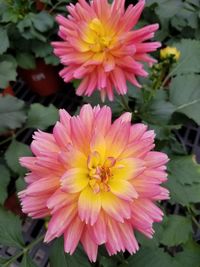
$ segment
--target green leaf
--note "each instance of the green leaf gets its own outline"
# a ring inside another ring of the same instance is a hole
[[[152,123],[161,125],[166,124],[168,123],[171,118],[172,115],[175,110],[175,108],[172,103],[168,102],[164,100],[154,100],[149,107],[146,116],[143,118],[147,119],[148,122],[152,122]]]
[[[144,236],[145,235],[139,232],[136,232],[136,237],[139,243],[143,248],[143,246],[146,247],[151,247],[149,248],[157,247],[159,246],[160,238],[162,234],[163,230],[163,224],[164,223],[166,219],[167,220],[165,216],[164,219],[163,223],[161,224],[159,223],[154,223],[153,227],[155,232],[152,239],[146,238],[148,237]]]
[[[42,130],[47,128],[55,123],[58,119],[58,111],[52,104],[47,107],[44,106],[40,104],[32,104],[28,113],[28,117],[27,121],[26,126],[30,128],[38,128]]]
[[[141,101],[142,99],[142,93],[141,89],[136,87],[132,84],[129,82],[127,82],[128,90],[127,95],[130,97],[135,98],[137,99],[138,97]],[[146,71],[150,71],[148,70],[150,69],[146,70]],[[143,83],[146,81],[142,81]]]
[[[172,17],[176,14],[177,14],[180,9],[180,8],[182,5],[182,4],[181,0],[177,0],[175,3],[174,0],[148,0],[146,4],[147,7],[153,5],[153,4],[157,4],[156,7],[156,12],[162,17],[168,18]]]
[[[168,140],[171,136],[172,130],[179,129],[181,128],[181,125],[161,125],[149,124],[149,129],[150,129],[154,130],[156,135],[156,139],[161,140]]]
[[[181,0],[175,0],[177,1],[171,0],[157,0],[152,2],[158,2],[158,5],[156,9],[156,13],[159,17],[162,21],[162,19],[171,18],[179,12],[181,7],[183,6],[183,4]]]
[[[172,25],[180,31],[185,27],[188,27],[189,25],[190,32],[193,29],[197,29],[198,27],[198,14],[197,10],[193,9],[192,6],[188,6],[188,9],[185,5],[185,7],[183,7],[177,15],[177,16],[172,19]],[[177,18],[177,22],[175,24],[174,22],[174,18]],[[177,25],[179,21],[180,21],[179,25]],[[180,27],[177,27],[178,26]]]
[[[71,256],[69,254],[65,254],[64,252],[64,248],[63,239],[60,238],[55,241],[54,242],[50,252],[50,265],[53,267],[81,267],[91,267],[91,264],[89,263],[86,255],[80,247],[77,248],[75,253]]]
[[[11,23],[10,22],[14,23],[18,23],[17,22],[19,19],[19,14],[16,12],[6,4],[6,6],[3,11],[2,16],[2,22],[6,23],[5,22]]]
[[[14,172],[20,175],[22,175],[26,172],[25,168],[21,167],[19,163],[19,158],[23,156],[31,156],[32,154],[28,146],[15,140],[13,140],[11,144],[9,146],[5,154],[5,158],[8,165],[11,169]]]
[[[174,203],[178,203],[184,206],[186,206],[192,203],[200,203],[200,184],[184,185],[177,181],[177,177],[175,176],[170,175],[169,174],[167,183],[165,184],[168,189],[169,189],[170,193],[170,202],[174,204]]]
[[[200,266],[200,246],[196,243],[193,241],[191,241],[189,242],[183,246],[183,251],[177,254],[175,258],[177,262],[179,262],[181,267],[187,267],[191,266],[198,267]]]
[[[166,125],[169,121],[171,118],[171,117],[175,110],[175,106],[173,104],[166,100],[167,99],[167,95],[165,91],[162,91],[160,90],[156,92],[156,94],[153,99],[149,104],[147,108],[142,112],[143,118],[145,120],[149,123],[154,124],[162,125]],[[141,105],[141,108],[143,108],[143,105]]]
[[[17,192],[19,192],[25,189],[26,187],[26,183],[24,179],[25,178],[19,177],[16,181],[16,188]]]
[[[1,265],[0,266],[4,266],[2,265],[7,263],[6,262],[9,260],[5,258],[0,258],[0,264],[3,264]]]
[[[14,56],[10,54],[4,54],[0,56],[0,61],[4,61],[12,63],[14,69],[15,68],[16,69],[17,68],[17,64],[16,60]]]
[[[3,204],[7,197],[7,187],[9,183],[10,179],[10,174],[8,170],[5,166],[0,164],[0,204]]]
[[[191,185],[194,183],[200,183],[200,165],[196,163],[196,162],[193,155],[192,157],[191,155],[189,156],[184,156],[176,157],[171,159],[168,165],[168,170],[170,173],[173,179],[177,180],[179,182],[184,185],[184,184],[188,184]]]
[[[28,53],[23,53],[21,52],[17,54],[16,57],[17,62],[20,67],[24,69],[33,69],[37,66],[36,65],[35,59],[33,55]]]
[[[183,252],[176,253],[174,257],[172,257],[166,252],[161,248],[146,248],[142,247],[135,255],[129,257],[128,260],[128,267],[199,267],[200,265],[200,246],[193,242],[190,242],[182,246],[184,248]],[[179,227],[181,228],[181,224]]]
[[[115,116],[116,116],[120,115],[123,110],[123,105],[122,107],[121,101],[117,95],[113,96],[115,97],[115,101],[112,101],[112,102],[107,99],[103,102],[101,101],[100,94],[99,92],[95,92],[95,93],[91,95],[93,96],[87,97],[85,95],[84,100],[85,103],[90,103],[92,106],[99,105],[101,106],[106,105],[110,107]]]
[[[36,265],[28,254],[25,254],[22,260],[20,267],[37,267],[37,265]]]
[[[110,258],[103,256],[100,258],[100,267],[111,267],[118,266],[118,262],[116,258],[114,257],[108,257]]]
[[[49,5],[52,5],[52,1],[50,0],[41,0],[42,3],[45,3]],[[69,0],[65,1],[68,2],[68,1]]]
[[[180,13],[180,16],[176,15],[178,16],[174,16],[171,20],[171,23],[173,27],[177,29],[179,31],[180,31],[188,25],[187,19],[186,21],[183,16],[182,17]],[[191,29],[190,30],[191,32]]]
[[[7,87],[10,81],[15,81],[16,79],[17,74],[15,65],[11,62],[6,61],[2,61],[1,63],[0,61],[0,88],[4,88]]]
[[[30,31],[31,39],[34,39],[32,40],[36,39],[43,42],[46,42],[47,40],[46,36],[38,31],[33,27],[31,27]]]
[[[8,95],[4,96],[6,97],[0,96],[0,132],[2,132],[11,129],[15,129],[21,126],[25,122],[26,118],[26,114],[24,109],[24,105],[25,106],[23,101],[18,99],[15,97]]]
[[[143,247],[134,255],[129,257],[128,259],[129,267],[171,267],[175,267],[173,264],[173,258],[168,254],[163,251],[163,249],[159,248],[155,248]]]
[[[200,75],[191,74],[187,74],[189,75],[179,76],[173,78],[170,87],[170,99],[172,103],[176,106],[176,112],[179,112],[184,114],[195,121],[198,124],[200,124],[200,118],[199,114],[200,104]]]
[[[99,252],[99,259],[100,267],[117,267],[115,266],[123,267],[127,267],[128,265],[128,263],[124,257],[123,253],[122,252],[112,256],[108,256],[107,252],[106,255],[107,256],[102,255],[100,251],[101,249],[100,247]]]
[[[31,29],[33,28],[31,18],[31,14],[33,13],[30,13],[28,14],[18,23],[16,27],[17,27],[17,28],[21,34],[25,39],[31,39],[32,37],[31,33],[30,32]]]
[[[27,13],[23,19],[17,24],[17,28],[18,28],[21,34],[25,39],[30,40],[28,39],[33,39],[33,40],[37,39],[44,42],[46,41],[46,37],[43,33],[53,28],[54,24],[54,18],[48,12],[44,11],[37,13],[27,12]]]
[[[53,51],[53,50],[50,44],[49,43],[45,43],[37,40],[33,40],[32,45],[32,51],[35,53],[36,57],[40,57],[42,58],[52,53]]]
[[[6,211],[2,208],[0,206],[0,244],[8,246],[12,246],[16,247],[23,248],[24,242],[23,243],[22,233],[21,222],[19,218],[19,217],[8,211]]]
[[[0,29],[0,41],[1,39],[0,46],[0,54],[2,54],[7,51],[7,50],[9,46],[9,41],[8,37],[7,32],[5,29],[1,28]]]
[[[177,43],[173,43],[173,47],[174,45],[179,51],[180,49],[181,55],[180,60],[176,66],[174,67],[173,74],[182,74],[195,73],[199,73],[200,71],[200,63],[199,65],[200,59],[200,41],[188,39],[182,39],[181,41]]]
[[[24,19],[22,19],[18,22],[17,27],[19,29],[20,33],[24,32],[24,31],[30,27],[31,27],[32,23],[31,19],[32,13],[27,13],[29,14],[25,14],[27,15],[22,18]]]
[[[46,64],[49,65],[47,64],[57,66],[59,64],[59,60],[58,57],[57,57],[51,53],[52,54],[50,54],[46,56],[45,57],[44,59]]]
[[[45,11],[43,11],[37,14],[32,14],[32,17],[31,18],[34,26],[38,31],[43,32],[50,30],[53,26],[54,24],[54,20],[52,16],[48,13]]]
[[[170,247],[175,246],[186,243],[189,239],[192,234],[192,224],[190,219],[186,217],[177,215],[173,215],[169,216],[167,221],[163,224],[163,230],[160,241],[163,244]]]
[[[53,54],[53,50],[51,45],[47,42],[47,43],[41,41],[35,40],[33,40],[31,48],[34,53],[36,57],[44,58],[46,64],[57,65],[59,64],[59,59]]]

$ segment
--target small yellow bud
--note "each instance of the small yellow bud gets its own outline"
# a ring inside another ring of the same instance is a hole
[[[173,56],[173,58],[176,60],[174,61],[178,61],[179,59],[181,54],[179,50],[175,47],[166,46],[168,47],[165,48],[160,50],[160,57],[161,59],[165,59],[169,58]]]

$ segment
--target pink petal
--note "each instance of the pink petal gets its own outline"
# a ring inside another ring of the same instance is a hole
[[[70,125],[70,121],[71,117],[69,113],[65,110],[64,109],[60,109],[59,111],[60,121],[67,130],[69,130]]]
[[[86,76],[82,81],[78,87],[76,91],[76,94],[80,96],[84,94],[87,89],[87,88],[89,84],[89,76]]]
[[[71,256],[74,252],[78,244],[82,234],[84,227],[84,223],[78,218],[80,217],[76,217],[76,218],[72,220],[72,221],[68,227],[64,234],[64,249],[66,253],[70,253]]]
[[[119,118],[115,120],[115,122],[119,120],[121,122],[126,122],[124,123],[129,122],[131,122],[132,117],[132,113],[128,112],[126,112],[122,114]]]
[[[60,184],[59,178],[58,177],[50,176],[49,177],[43,178],[38,181],[34,182],[31,184],[29,186],[26,190],[26,193],[30,195],[31,196],[37,196],[39,194],[48,194],[53,192],[56,191]]]
[[[58,145],[62,148],[68,147],[66,146],[71,142],[71,138],[70,137],[67,133],[66,129],[62,123],[58,122],[57,122],[55,126],[54,125],[53,134],[55,139]]]
[[[158,208],[153,202],[148,199],[139,199],[135,201],[135,205],[137,205],[141,210],[142,208],[143,212],[147,213],[150,218],[152,218],[155,222],[159,222],[163,220],[162,219],[164,215],[161,209]]]
[[[132,142],[140,139],[146,131],[147,130],[147,126],[146,125],[141,123],[137,123],[137,124],[132,125],[130,131],[131,131],[130,134],[129,142],[131,143]]]
[[[96,131],[97,132],[101,132],[101,133],[104,137],[105,135],[108,131],[111,125],[111,121],[112,113],[110,107],[106,106],[103,106],[96,115],[95,118],[94,122],[94,126],[93,126]]]
[[[50,215],[50,212],[46,205],[46,203],[50,195],[48,195],[32,196],[26,195],[26,190],[23,191],[18,194],[18,195],[21,201],[22,209],[23,212],[27,214],[31,217],[34,218],[43,218]]]
[[[116,86],[118,89],[120,93],[121,94],[123,95],[127,93],[127,86],[125,77],[124,73],[120,68],[116,67],[113,71],[112,73],[113,75],[113,79],[115,80],[114,83],[118,86]]]
[[[161,152],[157,152],[153,151],[154,152],[149,152],[145,158],[146,162],[147,162],[146,164],[147,166],[152,168],[159,167],[162,165],[166,164],[169,160],[166,154],[165,154]]]
[[[94,225],[97,220],[101,207],[101,199],[100,194],[95,194],[89,186],[83,190],[80,195],[78,203],[78,210],[80,218],[83,221],[87,224]]]
[[[122,239],[126,249],[127,249],[130,254],[135,253],[136,253],[137,250],[139,250],[139,246],[137,241],[134,235],[132,227],[130,223],[127,222],[123,224],[122,223],[118,223],[119,230],[121,233]]]
[[[128,219],[131,217],[131,213],[129,203],[120,199],[110,192],[104,192],[106,193],[102,193],[101,197],[102,205],[103,210],[105,211],[107,215],[111,216],[113,218],[117,221],[122,222],[124,222],[124,219]]]
[[[122,121],[121,119],[117,120],[111,125],[111,126],[106,136],[107,155],[109,156],[113,156],[114,155],[116,159],[121,153],[122,153],[126,146],[127,142],[129,138],[130,132],[130,124]],[[123,128],[123,131],[120,130]]]
[[[91,238],[88,231],[87,232],[87,228],[86,228],[83,233],[82,237],[81,238],[81,242],[91,262],[95,262],[97,257],[98,247],[98,246]]]
[[[69,206],[61,208],[61,209],[54,213],[50,220],[48,225],[48,229],[45,236],[44,242],[46,242],[48,243],[55,238],[61,236],[64,232],[73,219],[77,213],[77,208],[76,204],[74,204]]]
[[[88,132],[91,132],[92,130],[93,123],[94,117],[93,110],[91,105],[87,104],[88,105],[83,105],[80,111],[80,117],[86,127]]]
[[[126,25],[126,30],[130,30],[137,24],[143,10],[145,5],[145,1],[144,0],[140,0],[134,7],[127,9],[127,11],[126,11],[124,16],[122,22],[123,23]]]
[[[161,43],[159,42],[151,42],[147,43],[147,42],[145,43],[141,43],[136,45],[136,49],[137,53],[141,53],[152,52],[154,51],[161,46]]]
[[[69,193],[76,193],[81,191],[87,186],[89,181],[88,176],[88,172],[86,169],[78,168],[72,168],[65,172],[61,179],[61,189],[66,192]]]
[[[96,243],[99,245],[104,244],[106,242],[107,238],[106,222],[106,218],[103,212],[100,212],[100,213],[96,222],[90,229],[91,233],[91,235]]]
[[[126,157],[130,158],[131,157],[144,158],[144,156],[148,154],[150,150],[154,148],[155,145],[154,144],[152,141],[152,138],[149,138],[144,140],[138,141],[133,141],[133,142],[128,144],[124,150],[122,154],[122,157]]]
[[[44,151],[58,152],[60,149],[58,145],[56,143],[55,139],[52,134],[46,133],[39,130],[39,131],[34,132],[33,138],[34,140],[31,145],[31,149],[33,153],[37,156],[40,155],[41,152]]]
[[[51,214],[52,214],[59,210],[65,206],[70,205],[77,201],[78,197],[78,195],[76,194],[69,194],[65,192],[61,191],[61,189],[57,189],[54,194],[50,196],[50,197],[47,202],[46,205],[47,206],[50,211],[51,209]]]
[[[72,117],[71,121],[70,119],[71,131],[71,135],[73,142],[73,143],[76,148],[82,152],[87,154],[88,150],[88,145],[89,141],[90,133],[87,132],[87,129],[83,122],[80,118],[81,117]]]
[[[116,254],[117,254],[117,252],[123,251],[124,253],[125,249],[125,245],[126,245],[123,241],[120,229],[119,228],[119,223],[114,220],[110,218],[108,218],[107,223],[107,233],[108,239],[107,237],[107,242],[105,245],[107,249],[110,256]]]
[[[115,195],[122,199],[126,200],[131,201],[139,196],[138,195],[138,194],[132,185],[128,181],[121,179],[117,179],[113,178],[109,183],[110,191],[111,192]]]

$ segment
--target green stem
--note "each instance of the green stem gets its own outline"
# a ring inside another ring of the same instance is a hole
[[[11,136],[7,138],[0,142],[0,145],[2,145],[14,139],[15,138],[25,130],[26,128],[25,127],[21,129]]]
[[[157,80],[153,88],[153,91],[157,91],[158,89],[162,88],[162,82],[165,78],[166,74],[169,73],[170,66],[168,65],[163,65],[161,71],[160,75]],[[166,82],[168,81],[167,79]]]
[[[66,0],[62,0],[60,1],[53,6],[49,11],[49,14],[51,14],[60,4],[65,3],[66,3]]]
[[[3,267],[9,267],[11,263],[15,261],[21,256],[27,253],[36,245],[41,242],[44,238],[45,234],[41,236],[35,240],[31,243],[18,253],[7,261],[4,265],[3,263]]]
[[[156,93],[157,88],[156,90],[151,90],[149,93],[148,98],[146,102],[146,103],[148,107],[149,102],[151,102],[151,101],[154,97]]]
[[[166,77],[163,81],[161,85],[161,88],[165,88],[164,87],[167,82],[172,76],[174,74],[175,74],[178,69],[187,61],[188,57],[186,58],[184,59],[186,60],[184,60],[178,64],[176,66]]]
[[[200,224],[199,223],[194,216],[191,216],[192,220],[196,226],[200,229]]]
[[[192,220],[197,227],[198,228],[200,229],[200,223],[198,222],[193,214],[194,214],[192,207],[193,206],[188,206],[187,209],[190,216]]]
[[[122,105],[126,111],[131,112],[133,111],[131,110],[123,95],[120,95],[120,97]]]
[[[16,135],[15,134],[11,136],[1,142],[0,141],[0,145],[2,145],[10,141],[15,138]]]

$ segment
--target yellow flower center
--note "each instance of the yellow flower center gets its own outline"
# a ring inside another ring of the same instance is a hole
[[[98,152],[94,151],[96,152],[91,153],[91,154],[88,159],[89,180],[89,184],[92,189],[94,193],[98,193],[102,191],[105,192],[106,192],[110,191],[109,182],[110,179],[112,179],[112,167],[115,165],[116,161],[115,159],[111,157],[107,158],[103,164],[101,162],[100,156]]]
[[[89,23],[86,33],[87,38],[86,42],[89,44],[89,48],[92,52],[99,53],[108,51],[112,46],[115,41],[115,37],[114,39],[113,36],[112,31],[105,27],[99,19],[95,18]]]

